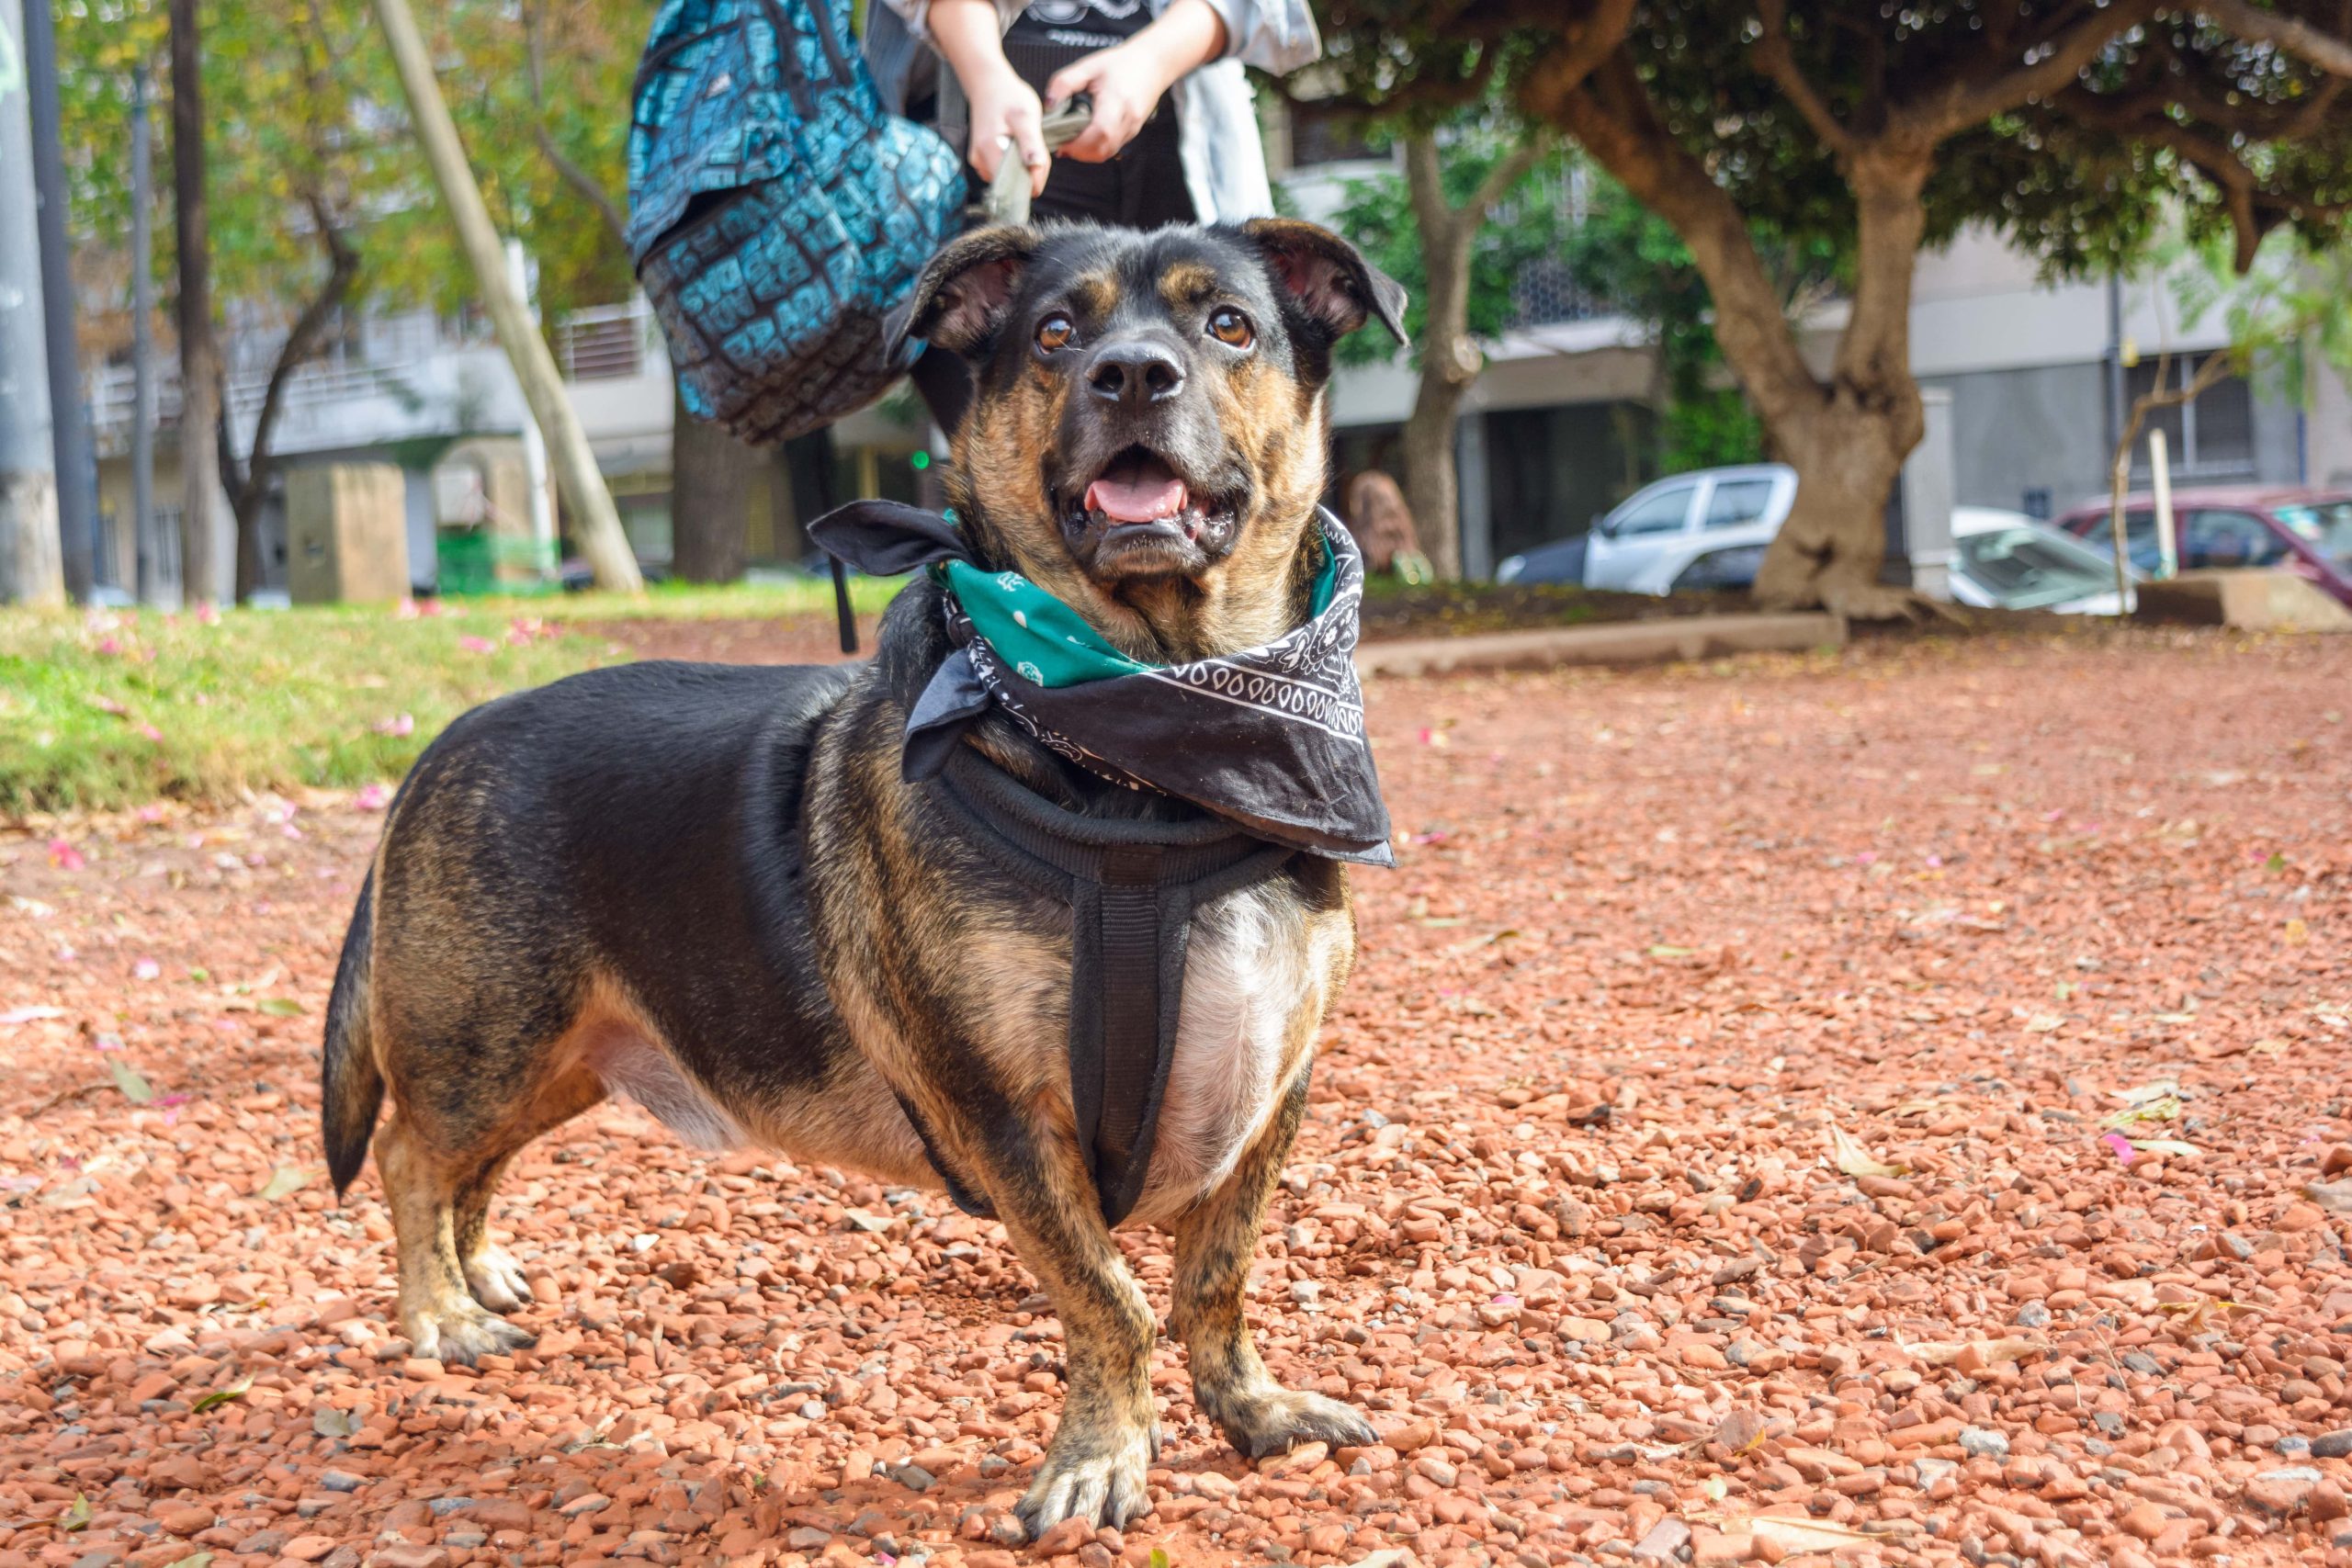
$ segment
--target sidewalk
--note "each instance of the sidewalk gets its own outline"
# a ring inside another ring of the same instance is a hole
[[[1843,624],[1826,613],[1710,615],[1370,643],[1359,647],[1355,660],[1361,675],[1401,677],[1539,669],[1584,664],[1631,664],[1713,658],[1749,651],[1792,651],[1842,645],[1846,638]]]

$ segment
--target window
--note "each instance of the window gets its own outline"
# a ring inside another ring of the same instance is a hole
[[[2291,531],[2313,546],[2324,556],[2344,567],[2352,568],[2352,500],[2325,501],[2277,507],[2272,514]]]
[[[1720,480],[1715,484],[1703,521],[1703,527],[1710,529],[1739,526],[1762,520],[1766,514],[1771,499],[1773,482],[1770,479]]]
[[[1617,536],[1679,532],[1683,528],[1696,485],[1680,484],[1635,499],[1610,522],[1609,534]]]
[[[1385,146],[1376,146],[1368,135],[1369,120],[1364,114],[1340,102],[1297,102],[1291,108],[1291,163],[1295,168],[1332,163],[1385,159]]]
[[[1767,547],[1760,544],[1710,551],[1696,558],[1675,578],[1670,592],[1742,590],[1752,587]]]
[[[1954,542],[1961,570],[2001,607],[2011,610],[2044,607],[2113,589],[2113,569],[2096,555],[2069,540],[2024,526],[1959,536]]]
[[[2252,389],[2243,377],[2226,374],[2190,402],[2150,411],[2133,457],[2135,471],[2144,479],[2148,472],[2144,430],[2161,428],[2165,434],[2174,470],[2206,477],[2253,474],[2255,466]],[[2132,366],[2126,375],[2126,408],[2155,389],[2160,364],[2167,389],[2183,389],[2194,379],[2204,356],[2189,355]]]
[[[2181,523],[2178,546],[2181,568],[2188,570],[2266,567],[2277,563],[2287,552],[2286,546],[2262,519],[2245,512],[2202,509],[2188,512]]]

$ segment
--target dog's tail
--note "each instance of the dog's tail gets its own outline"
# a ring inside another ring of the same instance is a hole
[[[376,1058],[368,1022],[374,894],[372,868],[362,887],[339,961],[326,1015],[322,1066],[322,1121],[330,1174],[338,1197],[356,1177],[365,1160],[386,1089]]]

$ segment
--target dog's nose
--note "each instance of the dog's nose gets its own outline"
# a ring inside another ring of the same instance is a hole
[[[1135,409],[1175,396],[1184,383],[1183,367],[1170,351],[1148,341],[1108,344],[1099,350],[1088,370],[1087,380],[1094,397]]]

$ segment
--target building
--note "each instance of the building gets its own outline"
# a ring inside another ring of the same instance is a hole
[[[2184,379],[2225,340],[2219,315],[2189,329],[2158,278],[2048,285],[1996,237],[1976,231],[1919,259],[1912,319],[1913,364],[1926,390],[1949,395],[1949,447],[1939,451],[1953,501],[2049,515],[2103,490],[2120,412],[2163,371]],[[1465,570],[1483,577],[1505,556],[1575,533],[1652,477],[1657,367],[1639,323],[1599,312],[1555,272],[1538,266],[1515,282],[1517,315],[1465,401],[1458,439]],[[275,445],[282,466],[363,458],[397,463],[405,474],[411,574],[419,589],[434,586],[439,561],[472,535],[516,525],[528,502],[522,398],[503,358],[481,325],[416,310],[345,322],[326,354],[290,377]],[[552,333],[559,361],[639,556],[657,576],[672,557],[670,441],[676,408],[662,337],[641,300],[573,314]],[[2314,364],[2303,398],[2228,377],[2189,407],[2163,413],[2178,482],[2254,481],[2352,485],[2352,395],[2335,373]],[[831,495],[923,496],[931,438],[919,404],[904,389],[835,427]],[[1340,119],[1269,106],[1269,146],[1292,208],[1312,218],[1338,210],[1348,182],[1396,173]],[[1365,467],[1398,468],[1401,429],[1413,400],[1417,374],[1402,361],[1339,371],[1332,391],[1335,482]],[[128,446],[132,401],[129,365],[110,362],[93,380],[106,554],[101,581],[133,583]],[[827,493],[806,449],[769,459],[748,489],[746,529],[754,563],[792,568],[809,554],[799,525]],[[228,402],[242,442],[260,404],[275,344],[265,333],[232,333]],[[164,365],[157,502],[176,508],[175,365]],[[283,504],[274,497],[263,512],[266,580],[285,582]],[[1807,324],[1807,351],[1826,366],[1844,309],[1833,302]],[[1578,202],[1573,184],[1555,199]]]

